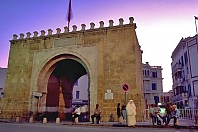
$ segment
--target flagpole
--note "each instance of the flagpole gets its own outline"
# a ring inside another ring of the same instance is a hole
[[[71,6],[71,0],[69,2],[68,15],[68,19],[67,17],[68,21],[68,32],[69,30],[69,29],[71,17],[72,13],[71,15],[72,11]]]
[[[69,30],[70,20],[69,22],[68,20],[68,32]]]
[[[198,34],[197,30],[197,26],[196,21],[198,19],[195,15],[194,18],[195,16],[195,22],[196,30],[196,34]]]

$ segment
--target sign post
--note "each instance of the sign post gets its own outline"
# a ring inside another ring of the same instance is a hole
[[[122,90],[124,91],[125,95],[125,105],[126,103],[126,94],[130,89],[129,85],[127,83],[123,83],[122,86]],[[126,124],[128,122],[126,117]]]
[[[38,92],[32,92],[32,95],[36,97],[41,97],[42,95],[42,93]]]
[[[126,102],[126,94],[130,89],[129,85],[127,83],[123,83],[122,85],[122,89],[125,93],[125,104]]]

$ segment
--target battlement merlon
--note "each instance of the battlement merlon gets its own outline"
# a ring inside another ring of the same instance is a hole
[[[53,33],[53,30],[52,29],[48,29],[48,32],[46,36],[45,33],[47,33],[43,30],[39,31],[41,32],[40,36],[38,36],[38,32],[36,31],[33,32],[33,36],[32,38],[39,37],[43,37],[51,35],[56,35],[51,33]],[[27,35],[25,39],[24,36],[23,32],[22,34],[21,32],[20,35],[19,39],[16,37],[19,37],[15,34],[14,33],[13,38],[14,39],[10,40],[10,42],[13,41],[21,40],[26,39],[31,39],[31,33],[29,32],[27,32],[26,35]],[[134,23],[134,19],[135,18],[131,17],[129,19],[129,24],[133,24],[135,27],[136,29],[136,24]],[[86,29],[89,30],[93,30],[98,28],[95,28],[95,25],[92,21],[90,24],[90,29]],[[116,26],[124,26],[124,22],[123,18],[120,18],[119,21],[119,25]],[[99,24],[99,29],[103,28],[107,28],[109,27],[104,27],[104,22],[102,21],[99,22],[100,26]],[[113,20],[109,20],[109,26],[110,28],[112,27],[116,27],[113,25],[114,21]],[[72,26],[73,30],[72,28],[71,32],[78,32],[77,30],[77,26],[75,25]],[[64,32],[62,33],[70,33],[69,29],[66,25],[64,28]],[[86,26],[85,24],[81,24],[81,30],[78,31],[85,31]],[[56,34],[61,34],[61,30],[62,29],[58,28],[55,30],[57,31]]]

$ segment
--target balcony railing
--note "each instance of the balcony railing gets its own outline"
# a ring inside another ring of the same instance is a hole
[[[174,96],[172,96],[172,101],[175,102],[180,101],[186,99],[187,99],[188,95],[187,93],[181,93],[181,94]]]
[[[149,89],[146,89],[145,88],[144,93],[150,93],[153,92]]]
[[[183,79],[182,78],[178,78],[178,79],[174,81],[174,85],[173,86],[174,88],[178,86],[182,86]]]
[[[150,75],[143,75],[143,79],[146,80],[151,80],[152,76]]]
[[[176,101],[178,101],[182,100],[182,95],[180,94],[178,95],[176,95]]]
[[[177,63],[173,66],[172,70],[173,74],[177,72],[178,71],[182,71],[182,65]]]

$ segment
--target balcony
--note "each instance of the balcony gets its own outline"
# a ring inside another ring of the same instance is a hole
[[[176,95],[176,101],[181,101],[182,99],[182,95],[180,94],[178,95]]]
[[[150,89],[146,89],[145,88],[144,93],[151,93],[151,90]]]
[[[143,80],[145,80],[150,81],[152,77],[151,75],[143,75]]]
[[[178,78],[178,79],[174,81],[173,89],[174,88],[175,88],[179,86],[183,86],[182,81],[183,83],[183,79],[182,78]]]
[[[178,95],[172,97],[172,101],[175,102],[187,99],[187,93],[182,93]]]
[[[177,63],[172,67],[172,70],[173,74],[174,74],[179,71],[182,71],[182,65]]]

